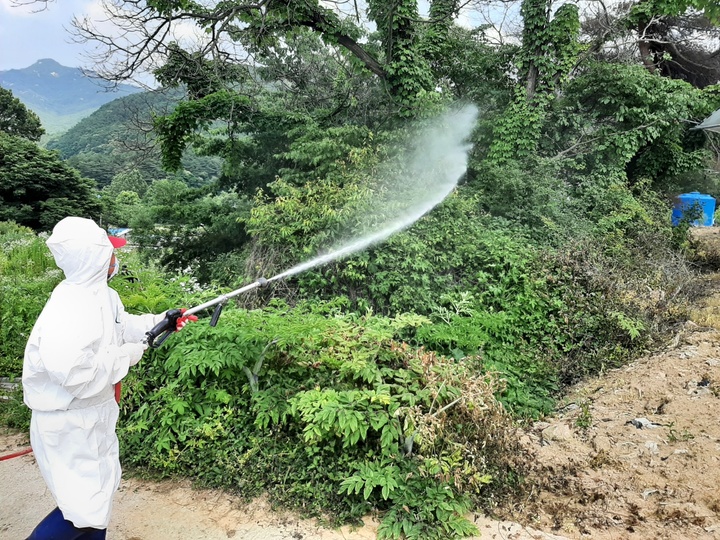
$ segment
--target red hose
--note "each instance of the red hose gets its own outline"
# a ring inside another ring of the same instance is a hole
[[[8,460],[17,457],[31,453],[33,451],[31,447],[19,451],[11,454],[9,454],[4,456],[0,456],[0,461]]]

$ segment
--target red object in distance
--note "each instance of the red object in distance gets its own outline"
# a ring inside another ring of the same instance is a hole
[[[114,248],[119,248],[124,246],[127,244],[127,240],[123,238],[111,236],[107,236]]]

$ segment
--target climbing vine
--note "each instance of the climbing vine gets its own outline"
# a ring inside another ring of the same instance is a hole
[[[436,62],[442,58],[443,53],[447,52],[448,44],[449,31],[459,6],[459,0],[435,0],[430,4],[428,27],[423,37],[421,46],[425,57],[431,62]]]
[[[385,0],[373,0],[368,3],[368,15],[377,25],[383,47],[390,90],[401,107],[403,115],[413,115],[412,110],[433,87],[433,79],[428,61],[422,54],[416,23],[419,19],[416,0],[396,0],[392,2]]]
[[[510,159],[527,157],[536,149],[543,119],[555,93],[567,79],[577,60],[580,50],[579,35],[580,25],[577,5],[565,4],[556,11],[554,18],[550,19],[549,13],[550,3],[546,0],[524,0],[520,9],[524,20],[523,41],[517,65],[518,71],[524,83],[524,91],[519,85],[516,89],[514,99],[497,125],[494,132],[495,137],[490,149],[489,158],[499,164]]]
[[[155,118],[155,127],[162,150],[162,165],[168,170],[176,170],[180,168],[183,151],[197,130],[208,127],[211,122],[218,119],[223,119],[228,122],[230,135],[234,130],[233,126],[238,125],[250,109],[250,98],[228,90],[223,90],[211,94],[199,99],[180,103],[171,115]]]

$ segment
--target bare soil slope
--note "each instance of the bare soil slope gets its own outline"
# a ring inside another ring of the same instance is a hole
[[[538,527],[558,532],[570,538],[618,539],[720,539],[720,352],[720,332],[688,323],[674,346],[585,384],[569,397],[570,405],[548,423],[538,423],[525,442],[535,447],[538,465],[535,474],[542,487],[535,502],[526,507]],[[591,422],[588,428],[578,427]]]
[[[536,527],[572,538],[614,539],[720,539],[720,274],[711,273],[704,276],[702,285],[705,295],[695,304],[690,318],[662,350],[642,358],[623,368],[606,373],[573,389],[556,415],[546,422],[539,422],[525,435],[524,442],[536,455],[535,479],[539,485],[537,492],[515,517]],[[702,245],[704,261],[720,261],[720,227],[693,229],[694,238]]]

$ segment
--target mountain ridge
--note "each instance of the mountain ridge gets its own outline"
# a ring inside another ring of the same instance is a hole
[[[6,70],[0,71],[0,86],[11,91],[16,98],[39,116],[48,134],[62,133],[105,104],[118,98],[144,91],[139,87],[128,84],[112,84],[93,76],[92,72],[77,68],[64,66],[52,59],[40,59],[27,68]]]

